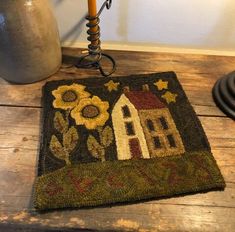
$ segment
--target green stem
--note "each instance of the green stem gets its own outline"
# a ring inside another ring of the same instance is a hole
[[[101,157],[101,161],[104,162],[106,161],[105,156],[105,155]]]
[[[68,159],[70,158],[66,159],[65,158],[66,165],[71,165],[71,161]]]
[[[100,143],[103,147],[102,141],[101,143],[102,139],[102,135],[103,127],[99,126],[98,128],[97,126],[97,130],[99,134],[99,137]]]

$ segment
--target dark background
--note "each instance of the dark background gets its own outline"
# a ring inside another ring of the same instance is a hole
[[[136,75],[124,77],[112,77],[113,82],[119,82],[118,91],[109,92],[104,84],[111,80],[110,78],[93,78],[77,80],[65,80],[48,82],[43,89],[43,98],[42,98],[44,110],[42,116],[42,122],[43,126],[42,131],[42,141],[39,158],[39,164],[38,175],[42,175],[53,171],[63,167],[65,165],[64,161],[58,159],[51,154],[49,147],[49,145],[52,134],[54,134],[60,139],[60,135],[53,127],[53,120],[55,111],[59,111],[64,114],[63,110],[53,108],[52,104],[54,97],[51,92],[59,86],[62,85],[70,85],[73,83],[81,84],[86,86],[86,91],[90,92],[92,96],[96,95],[103,101],[108,101],[110,105],[108,112],[111,115],[112,109],[121,94],[124,86],[129,86],[131,90],[141,90],[143,84],[148,84],[151,92],[158,96],[161,101],[167,105],[172,115],[185,147],[186,151],[191,152],[189,151],[209,150],[210,147],[201,125],[180,84],[174,72],[168,72],[166,73],[159,73],[144,75]],[[91,134],[96,137],[99,142],[97,130],[88,130],[83,126],[76,126],[74,119],[70,117],[70,126],[74,125],[77,129],[79,134],[79,142],[76,149],[71,155],[70,160],[74,163],[98,162],[100,161],[90,155],[86,145],[89,134]],[[168,105],[161,97],[167,90],[158,91],[154,84],[158,79],[162,79],[164,81],[168,81],[168,91],[177,94],[176,103],[171,103]],[[106,150],[106,160],[117,160],[116,146],[114,141]],[[112,126],[111,116],[104,126]]]

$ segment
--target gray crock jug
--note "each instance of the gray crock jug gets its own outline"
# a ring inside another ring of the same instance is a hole
[[[43,79],[51,75],[57,71],[61,64],[61,52],[60,43],[56,21],[53,15],[50,4],[48,0],[0,0],[0,77],[1,77],[11,82],[20,83],[32,83]]]

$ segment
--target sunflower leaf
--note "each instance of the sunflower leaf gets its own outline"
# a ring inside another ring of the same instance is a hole
[[[105,150],[98,142],[94,136],[90,135],[89,136],[87,142],[87,147],[93,157],[100,159],[103,161],[105,161]]]
[[[103,130],[103,131],[100,132],[100,136],[101,144],[105,147],[106,147],[110,146],[113,141],[114,137],[113,136],[113,132],[111,127],[110,126],[106,126]]]
[[[64,148],[69,152],[67,153],[71,153],[74,150],[77,145],[79,137],[76,129],[73,125],[72,128],[71,126],[67,132],[63,134],[63,144]]]
[[[62,113],[58,111],[55,113],[54,120],[54,126],[57,131],[63,134],[64,133],[68,130],[69,123],[66,117],[66,119],[65,119],[62,114]]]
[[[63,160],[67,163],[65,164],[70,164],[69,155],[69,154],[64,148],[61,144],[58,139],[55,135],[52,135],[49,147],[54,156],[58,158],[59,159]]]

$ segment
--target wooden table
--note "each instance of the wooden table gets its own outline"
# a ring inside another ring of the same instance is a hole
[[[225,178],[227,186],[224,192],[213,192],[169,199],[136,204],[108,207],[60,211],[53,211],[42,214],[38,214],[32,207],[32,187],[36,176],[39,144],[41,101],[41,89],[46,81],[61,79],[88,78],[100,74],[94,70],[79,70],[62,67],[60,71],[47,80],[28,85],[12,85],[0,78],[0,205],[0,222],[5,223],[12,223],[17,226],[21,225],[27,228],[75,228],[82,228],[98,230],[125,231],[209,231],[235,231],[235,125],[234,121],[225,116],[215,105],[212,99],[211,92],[212,87],[217,79],[235,69],[235,57],[160,53],[127,52],[119,51],[108,51],[117,60],[117,67],[116,76],[167,71],[175,71],[191,103],[200,119],[211,144],[213,153]],[[64,49],[63,52],[66,57],[78,55],[81,51],[74,49]]]

